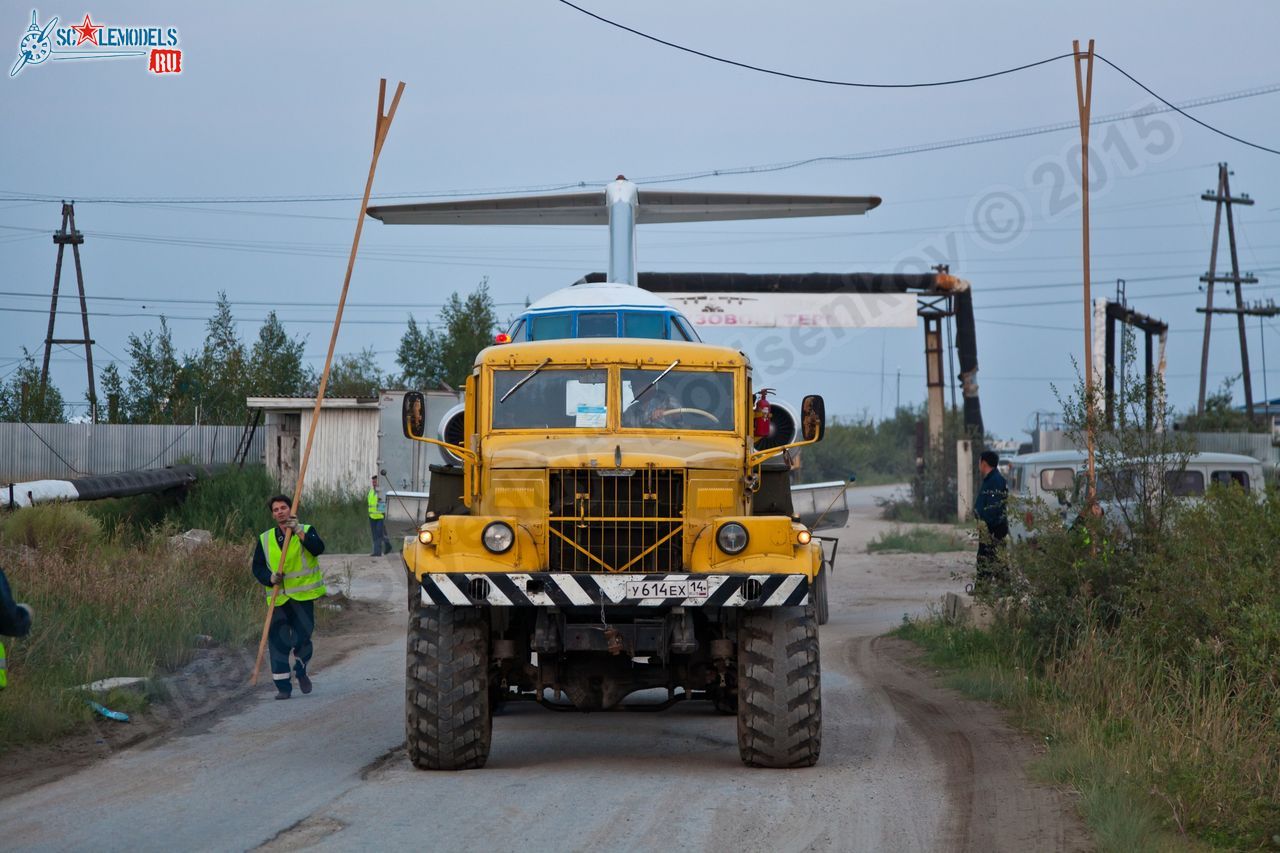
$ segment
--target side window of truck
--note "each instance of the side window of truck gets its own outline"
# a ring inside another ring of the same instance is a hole
[[[1216,470],[1211,473],[1211,483],[1218,484],[1226,486],[1234,483],[1238,485],[1247,492],[1250,487],[1250,481],[1248,472],[1243,470]]]
[[[1171,495],[1181,497],[1187,497],[1202,496],[1205,491],[1204,472],[1189,469],[1180,471],[1172,470],[1166,472],[1165,477],[1166,487]]]
[[[1068,467],[1062,468],[1050,468],[1040,471],[1040,489],[1043,494],[1061,491],[1068,492],[1072,490],[1074,482],[1074,471]]]

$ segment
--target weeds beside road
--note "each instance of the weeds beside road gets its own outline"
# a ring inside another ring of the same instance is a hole
[[[262,467],[226,473],[197,483],[183,502],[151,495],[85,504],[48,504],[0,517],[0,566],[7,572],[17,598],[33,605],[36,623],[31,636],[7,642],[11,686],[0,692],[0,753],[17,746],[52,740],[84,726],[92,717],[83,694],[70,688],[110,676],[152,677],[174,670],[192,659],[199,643],[235,648],[256,642],[264,614],[265,596],[249,569],[255,537],[272,523],[264,503],[277,489]],[[303,520],[318,527],[330,553],[368,553],[368,524],[363,500],[333,497],[308,502],[302,509]],[[174,547],[169,537],[193,528],[210,530],[215,540],[196,547]],[[107,707],[125,711],[138,710],[147,697],[118,691],[102,700]]]
[[[875,539],[868,543],[866,549],[868,553],[887,552],[922,553],[932,554],[953,551],[970,550],[969,542],[953,529],[939,526],[923,527],[916,526],[909,529],[896,527],[891,531],[881,532]]]
[[[1202,503],[1180,508],[1157,536],[1130,535],[1097,522],[1070,530],[1038,518],[1036,547],[1013,547],[1008,602],[990,633],[936,622],[908,623],[900,633],[928,648],[932,662],[953,670],[953,683],[970,694],[1004,703],[1050,744],[1043,772],[1081,791],[1083,809],[1104,850],[1161,850],[1183,834],[1220,848],[1247,849],[1280,846],[1280,553],[1280,494],[1258,498],[1234,487],[1213,489]]]

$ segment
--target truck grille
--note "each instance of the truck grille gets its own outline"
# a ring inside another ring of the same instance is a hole
[[[685,474],[684,469],[560,469],[549,472],[549,570],[555,571],[664,572],[682,569]]]

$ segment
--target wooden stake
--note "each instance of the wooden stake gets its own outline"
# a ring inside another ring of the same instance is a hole
[[[385,78],[380,80],[374,143],[368,178],[359,210],[350,254],[324,365],[317,391],[315,403],[297,479],[291,510],[293,516],[297,516],[310,455],[330,372],[345,305],[379,156],[399,103],[405,84],[399,81],[388,111],[384,112],[385,95],[387,82]],[[262,631],[250,683],[256,685],[267,641],[270,623],[281,588],[277,584],[273,589]],[[276,573],[283,574],[285,557],[293,535],[291,529],[286,532]]]
[[[1093,64],[1094,60],[1094,40],[1090,38],[1087,53],[1081,53],[1079,40],[1073,41],[1073,48],[1081,142],[1082,238],[1085,377],[1088,503],[1092,507],[1096,498],[1095,449],[1095,428],[1096,416],[1093,371],[1093,351],[1091,322],[1090,267],[1089,186],[1089,134]],[[1086,73],[1082,82],[1082,60],[1086,66]]]

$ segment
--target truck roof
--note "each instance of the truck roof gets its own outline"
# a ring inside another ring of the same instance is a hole
[[[579,363],[589,360],[593,362],[650,364],[663,367],[678,359],[682,366],[723,367],[739,367],[750,364],[745,355],[733,348],[697,342],[674,341],[636,338],[566,338],[553,340],[493,345],[481,351],[475,361],[476,366],[505,367],[516,365],[536,365],[549,358],[552,363]]]

